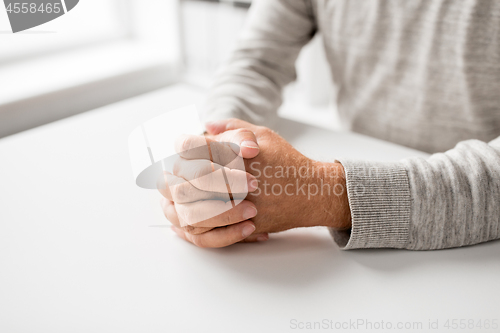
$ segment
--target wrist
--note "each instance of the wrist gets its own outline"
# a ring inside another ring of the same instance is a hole
[[[344,230],[351,228],[351,213],[348,198],[346,180],[344,168],[341,163],[335,162],[336,163],[314,162],[313,165],[316,165],[317,170],[326,170],[329,172],[320,172],[318,178],[318,186],[322,186],[325,190],[322,196],[320,206],[323,212],[322,216],[315,223],[316,226],[323,226],[330,227],[335,229]]]

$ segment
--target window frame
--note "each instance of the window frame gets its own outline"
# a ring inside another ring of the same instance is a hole
[[[103,41],[58,52],[52,52],[40,57],[27,56],[19,61],[0,63],[0,86],[5,88],[0,98],[0,138],[56,120],[86,111],[168,85],[178,81],[182,67],[178,17],[179,9],[179,0],[148,0],[148,4],[158,9],[153,11],[144,6],[145,0],[122,0],[128,3],[129,26],[123,38]],[[77,69],[74,64],[87,63],[88,70]],[[31,72],[33,77],[44,77],[33,82],[25,80]],[[45,76],[46,70],[58,67],[57,71]],[[19,78],[25,78],[22,83]]]

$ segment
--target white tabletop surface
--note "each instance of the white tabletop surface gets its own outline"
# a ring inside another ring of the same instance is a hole
[[[496,332],[500,329],[451,329],[452,320],[500,321],[500,241],[466,248],[427,252],[416,252],[401,250],[371,250],[339,251],[325,228],[294,230],[271,236],[270,242],[255,244],[239,244],[223,249],[200,249],[179,239],[169,228],[154,228],[150,225],[167,224],[159,206],[160,194],[135,187],[128,157],[127,140],[130,131],[145,120],[169,110],[199,101],[202,93],[186,86],[175,86],[83,114],[0,140],[0,332],[268,332],[311,331],[306,328],[318,321],[322,326],[317,331],[369,332],[368,320],[374,329],[388,323],[398,332]],[[333,132],[283,120],[276,129],[301,151],[312,158],[332,160],[340,155],[379,160],[392,160],[425,154],[351,133]],[[435,325],[436,319],[440,329],[429,329],[429,320]],[[349,330],[335,329],[353,323]],[[399,322],[408,329],[395,329]],[[444,326],[449,319],[450,329]]]

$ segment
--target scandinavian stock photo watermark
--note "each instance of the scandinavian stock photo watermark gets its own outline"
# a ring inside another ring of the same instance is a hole
[[[253,162],[249,163],[250,173],[256,177],[254,187],[257,187],[256,191],[248,194],[254,196],[302,196],[310,200],[317,196],[343,196],[347,189],[343,182],[338,181],[346,178],[344,171],[339,168],[338,164],[328,163],[315,164],[308,160],[306,164],[298,167],[293,165],[281,166],[262,165],[260,162]],[[357,179],[360,175],[375,179],[380,172],[379,167],[374,166],[367,168],[358,168]],[[357,195],[363,195],[365,192],[365,188],[362,183],[358,183],[352,188],[352,192]]]
[[[302,331],[367,331],[387,331],[392,330],[401,332],[404,331],[427,331],[431,330],[452,332],[457,330],[475,332],[482,331],[497,332],[500,327],[499,319],[480,318],[476,319],[470,318],[454,318],[400,321],[396,320],[378,319],[376,320],[364,318],[360,318],[344,320],[329,319],[325,318],[320,320],[301,320],[294,318],[289,321],[288,329]]]
[[[256,191],[249,194],[253,196],[258,196],[262,195],[267,196],[305,196],[309,200],[319,195],[332,195],[339,196],[343,195],[346,190],[344,184],[332,182],[329,180],[337,180],[343,176],[337,167],[324,165],[319,166],[311,165],[308,160],[307,164],[299,167],[293,166],[262,166],[260,162],[251,162],[249,166],[252,174],[256,177],[255,183]],[[284,180],[280,182],[274,182],[277,180]]]
[[[31,0],[27,1],[9,0],[4,0],[5,9],[7,13],[13,34],[36,27],[58,18],[66,14],[74,8],[78,4],[79,0]]]

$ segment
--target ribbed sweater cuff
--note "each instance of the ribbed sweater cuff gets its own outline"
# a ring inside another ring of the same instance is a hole
[[[398,162],[380,162],[358,161],[346,159],[338,160],[343,166],[346,174],[347,189],[352,221],[352,229],[344,231],[329,229],[336,243],[343,249],[372,248],[405,248],[408,242],[410,217],[410,195],[408,175],[403,165]]]

